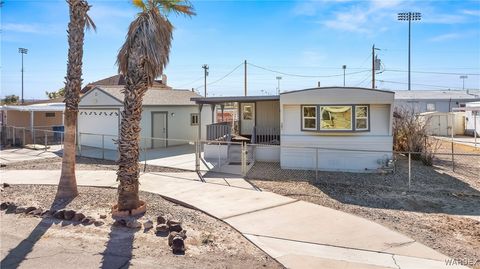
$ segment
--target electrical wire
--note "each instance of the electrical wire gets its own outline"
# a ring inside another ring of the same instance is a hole
[[[435,85],[425,84],[411,83],[411,85],[425,86],[429,87],[433,87],[447,89],[461,89],[458,87],[453,87],[447,86]],[[399,84],[408,85],[408,83],[395,81],[383,80],[375,80],[379,82],[386,83]]]
[[[278,74],[282,74],[282,75],[295,77],[314,78],[320,78],[333,77],[337,77],[357,74],[361,73],[370,72],[370,70],[366,70],[354,72],[347,73],[343,74],[327,75],[305,75],[288,73],[260,66],[251,63],[247,63],[248,65],[274,73]]]
[[[186,86],[197,82],[203,79],[205,77],[201,77],[197,79],[195,79],[195,80],[188,83],[182,84],[183,85],[176,87],[178,88],[182,88]]]
[[[464,75],[479,76],[480,74],[480,73],[462,73],[444,72],[426,71],[411,71],[411,73],[419,73],[430,74],[449,75]],[[408,70],[390,69],[386,69],[383,71],[390,72],[408,72]]]
[[[212,82],[206,84],[208,85],[208,86],[219,82],[227,77],[237,70],[238,68],[244,64],[243,62],[238,65],[232,70],[228,73],[222,77]],[[204,85],[200,86],[194,89],[197,90],[201,88],[204,88],[205,86]]]

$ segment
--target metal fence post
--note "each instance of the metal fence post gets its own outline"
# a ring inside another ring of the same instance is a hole
[[[16,137],[15,131],[15,127],[12,127],[12,132],[13,130],[12,134],[13,132],[13,138],[12,136],[13,140],[11,141],[13,141],[13,145],[15,148],[16,142],[15,135]]]
[[[105,158],[105,154],[104,141],[104,134],[102,134],[102,160],[106,159]]]
[[[318,180],[318,148],[316,148],[316,154],[315,158],[316,162],[315,177],[316,180]]]
[[[219,173],[221,171],[221,167],[220,160],[221,159],[220,156],[220,142],[218,142],[218,148],[217,146],[218,151],[217,149],[218,155],[218,169]]]
[[[454,144],[452,140],[451,147],[451,155],[452,167],[452,171],[455,172],[455,168],[454,155]]]
[[[412,153],[408,152],[408,187],[409,191],[411,187],[411,154]]]
[[[247,153],[245,149],[245,142],[242,142],[241,149],[241,168],[242,176],[246,177],[246,158],[247,160],[246,155]]]
[[[23,127],[23,139],[22,146],[24,147],[26,144],[26,139],[25,141],[26,137],[25,132],[25,127]]]
[[[147,157],[146,146],[146,142],[145,144],[146,138],[143,143],[144,160],[144,172],[146,171],[147,163]]]
[[[78,143],[77,145],[80,158],[82,156],[81,141],[81,133],[78,133]]]
[[[36,149],[36,136],[35,138],[36,134],[35,136],[35,130],[36,129],[32,128],[32,132],[33,142],[34,149]]]
[[[63,140],[63,132],[60,132],[60,141],[61,149],[63,150],[64,149]]]
[[[44,147],[44,151],[47,151],[47,133],[48,132],[44,131],[44,145],[45,143]]]
[[[195,170],[196,172],[200,172],[200,165],[199,148],[199,143],[200,143],[197,139],[195,142],[194,140],[195,150]]]

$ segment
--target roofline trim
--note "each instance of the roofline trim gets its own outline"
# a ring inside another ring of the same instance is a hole
[[[304,89],[298,90],[289,91],[281,93],[281,95],[286,94],[288,94],[300,92],[313,90],[330,89],[351,89],[364,90],[371,91],[388,93],[395,94],[395,92],[393,91],[377,89],[368,88],[358,87],[347,87],[333,86],[331,87],[317,87]]]
[[[99,87],[101,86],[94,86],[94,88],[93,88],[86,93],[82,96],[81,97],[79,102],[81,102],[83,99],[84,98],[88,95],[92,93],[95,89],[97,89],[102,92],[108,96],[112,98],[120,103],[122,103],[124,102],[120,100],[114,96],[107,92],[101,88]]]

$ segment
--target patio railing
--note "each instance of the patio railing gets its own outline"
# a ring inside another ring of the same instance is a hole
[[[214,141],[218,140],[225,141],[230,141],[232,132],[231,130],[230,123],[228,122],[219,122],[221,123],[217,123],[211,124],[206,126],[207,136],[207,140]]]
[[[280,129],[278,128],[273,128],[261,127],[255,126],[253,130],[252,139],[252,143],[257,144],[279,145],[280,143]]]

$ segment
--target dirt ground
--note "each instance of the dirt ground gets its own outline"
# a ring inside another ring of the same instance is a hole
[[[408,188],[408,162],[406,156],[398,156],[396,173],[389,174],[342,173],[338,172],[319,172],[317,180],[314,172],[307,173],[293,170],[288,170],[282,174],[278,173],[279,165],[270,163],[256,163],[249,173],[250,181],[260,188],[297,199],[303,200],[350,213],[372,220],[409,236],[416,240],[453,258],[459,258],[480,259],[480,156],[463,156],[456,159],[456,172],[451,171],[450,163],[442,157],[434,162],[434,167],[426,167],[419,161],[412,161],[412,181],[411,189]],[[268,178],[259,179],[261,175],[268,175],[268,171],[276,171]]]
[[[169,248],[166,235],[158,236],[154,233],[154,228],[148,231],[112,226],[114,220],[109,216],[110,209],[116,198],[116,190],[108,188],[79,187],[80,195],[73,200],[53,203],[56,187],[39,185],[12,185],[1,192],[1,201],[14,201],[17,205],[41,207],[47,209],[51,207],[72,209],[99,220],[101,214],[108,215],[103,226],[86,225],[65,221],[60,222],[52,218],[41,218],[20,214],[6,214],[4,210],[0,213],[1,223],[1,242],[2,268],[14,267],[20,261],[23,268],[60,268],[54,265],[64,265],[64,262],[70,263],[68,268],[122,268],[129,263],[135,268],[282,268],[282,266],[256,247],[232,228],[224,223],[198,211],[186,208],[165,200],[158,195],[143,192],[139,194],[147,204],[147,213],[138,220],[142,223],[149,219],[155,221],[157,215],[165,215],[169,219],[180,220],[187,234],[185,255],[174,255]]]

